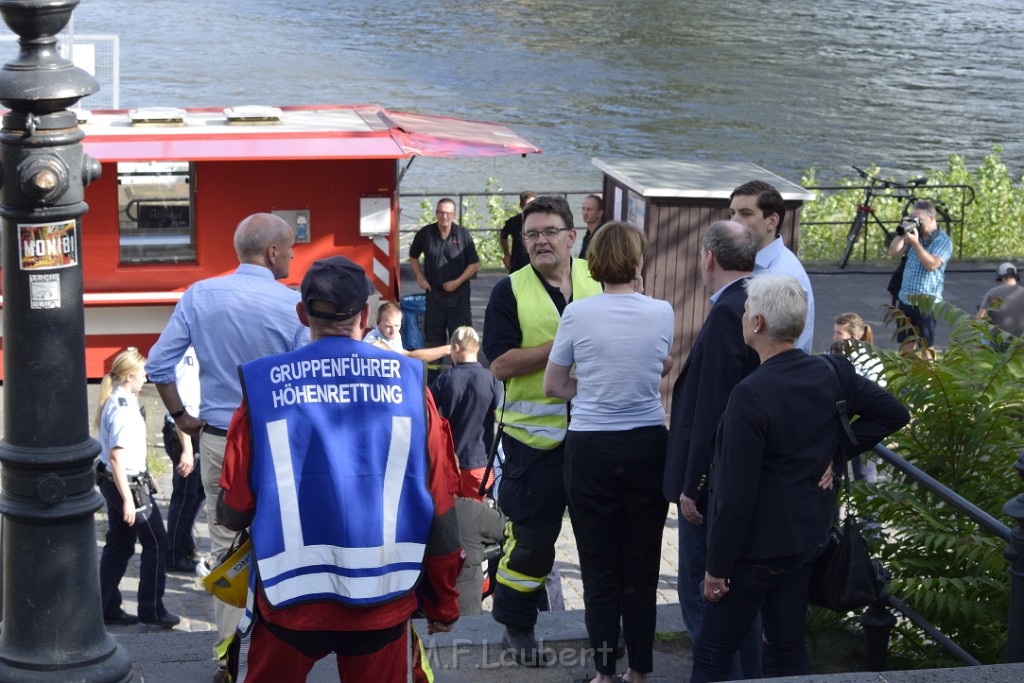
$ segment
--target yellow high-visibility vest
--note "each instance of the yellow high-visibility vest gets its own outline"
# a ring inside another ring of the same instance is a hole
[[[503,418],[505,433],[528,446],[543,450],[554,449],[565,439],[567,426],[567,403],[561,399],[545,397],[543,387],[544,368],[529,374],[511,378],[506,387]],[[525,267],[510,275],[522,336],[522,348],[534,347],[553,340],[560,320],[560,313],[532,267]],[[591,277],[585,260],[575,259],[572,264],[572,299],[576,301],[602,292],[600,284]]]

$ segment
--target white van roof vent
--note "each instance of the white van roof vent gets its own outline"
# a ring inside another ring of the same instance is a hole
[[[247,105],[223,109],[227,120],[229,125],[281,124],[282,109],[276,107],[260,105]]]
[[[180,108],[166,107],[150,107],[130,110],[128,115],[132,126],[181,126],[185,125],[184,118],[186,114],[185,110]]]

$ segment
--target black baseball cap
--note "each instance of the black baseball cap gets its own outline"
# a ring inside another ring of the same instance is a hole
[[[333,256],[313,263],[304,276],[301,285],[301,298],[308,316],[332,320],[346,320],[358,314],[366,304],[370,295],[375,292],[375,288],[362,267],[343,256]],[[333,305],[335,312],[315,311],[312,306],[313,301],[322,301]]]

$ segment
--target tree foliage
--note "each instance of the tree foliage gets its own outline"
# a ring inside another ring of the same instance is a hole
[[[1002,505],[1022,489],[1013,467],[1018,452],[1024,447],[1024,394],[1019,390],[1024,376],[1024,342],[951,306],[922,297],[922,306],[931,308],[952,327],[950,343],[935,361],[921,356],[904,357],[895,352],[871,349],[882,362],[888,389],[902,400],[913,415],[910,424],[892,437],[894,451],[991,515],[1012,527],[1016,523],[1001,512]],[[870,539],[875,555],[882,559],[894,576],[889,589],[973,656],[986,663],[1003,662],[1009,604],[1009,566],[1003,554],[1007,544],[900,472],[880,466],[879,484],[855,483],[854,493],[858,514],[878,522]],[[952,659],[915,627],[902,619],[893,634],[890,651],[916,659],[922,666],[933,667]],[[886,322],[907,324],[902,314],[892,309]]]

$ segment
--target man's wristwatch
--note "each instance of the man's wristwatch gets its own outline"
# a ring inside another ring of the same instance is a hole
[[[176,420],[186,414],[186,408],[182,407],[181,409],[170,414],[171,420]]]

